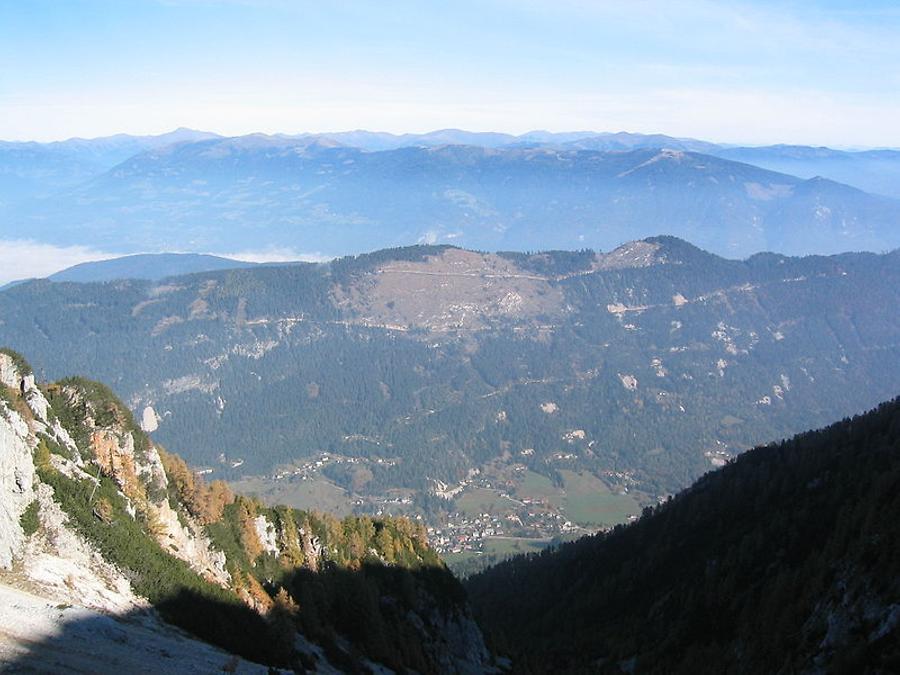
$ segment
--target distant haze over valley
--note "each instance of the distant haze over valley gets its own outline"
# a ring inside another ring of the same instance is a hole
[[[318,260],[390,246],[446,243],[484,250],[612,249],[622,241],[664,233],[683,237],[719,255],[738,259],[766,250],[795,255],[856,250],[885,251],[900,245],[900,150],[850,151],[808,146],[741,147],[655,134],[536,131],[518,135],[449,129],[420,134],[394,134],[364,131],[224,137],[208,132],[182,129],[158,136],[121,135],[45,143],[0,141],[0,283],[49,273],[88,260],[159,251],[195,251],[255,261]]]

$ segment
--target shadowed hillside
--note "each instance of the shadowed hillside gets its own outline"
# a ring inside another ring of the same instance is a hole
[[[900,420],[900,398],[856,418],[746,453],[659,507],[646,509],[640,522],[531,556],[510,560],[468,580],[467,587],[496,646],[513,654],[519,672],[689,673],[706,672],[760,673],[767,672],[889,673],[900,668]]]

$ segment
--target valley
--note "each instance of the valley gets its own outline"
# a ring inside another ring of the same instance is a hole
[[[896,394],[900,360],[898,253],[796,258],[764,253],[744,261],[722,259],[669,236],[627,243],[609,252],[484,253],[443,246],[394,249],[317,264],[210,271],[158,280],[121,280],[102,283],[28,282],[0,293],[0,341],[29,352],[39,375],[56,378],[78,371],[109,382],[155,439],[181,453],[208,479],[227,479],[236,489],[266,501],[339,513],[408,515],[431,528],[430,542],[451,560],[491,557],[506,546],[558,540],[607,528],[626,521],[751,447],[858,411]]]
[[[900,675],[900,124],[900,13],[897,0],[757,0],[292,2],[287,0],[0,0],[0,673],[373,675]]]
[[[560,484],[556,485],[546,476],[535,473],[511,457],[501,457],[481,469],[470,470],[467,478],[452,486],[437,480],[432,481],[431,492],[441,501],[425,513],[429,543],[456,572],[484,566],[515,552],[538,548],[631,521],[639,516],[642,505],[658,498],[628,490],[634,483],[628,476],[609,474],[602,480],[589,472],[560,471]],[[397,488],[374,494],[353,490],[353,483],[341,488],[326,476],[337,471],[368,472],[369,459],[323,454],[269,476],[249,476],[229,483],[235,492],[257,498],[270,505],[284,504],[298,509],[317,509],[341,516],[355,513],[376,516],[405,516],[423,521],[421,501],[414,490]]]

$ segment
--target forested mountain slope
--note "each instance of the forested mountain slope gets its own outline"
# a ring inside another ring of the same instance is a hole
[[[900,398],[863,415],[746,453],[657,508],[647,509],[639,522],[529,557],[509,560],[467,581],[467,588],[498,647],[510,651],[520,672],[753,673],[889,673],[900,668],[900,449]]]
[[[744,261],[724,260],[669,237],[633,243],[610,253],[483,254],[445,247],[416,247],[339,260],[333,263],[211,272],[154,282],[128,281],[93,284],[30,282],[0,293],[0,340],[29,353],[39,373],[54,379],[76,372],[107,381],[159,440],[182,450],[190,463],[214,469],[214,478],[264,472],[325,451],[360,460],[361,466],[333,478],[356,491],[378,493],[393,485],[429,489],[429,478],[455,483],[488,461],[523,467],[557,481],[561,470],[590,471],[615,487],[637,487],[651,496],[677,491],[710,467],[755,444],[790,435],[860,411],[897,394],[900,371],[900,270],[898,252],[795,259],[767,253]]]
[[[434,673],[483,672],[490,662],[479,631],[469,615],[463,590],[428,545],[423,525],[403,519],[352,517],[341,520],[327,514],[264,506],[254,499],[234,495],[222,481],[205,482],[177,456],[154,444],[135,424],[129,412],[104,385],[77,377],[38,387],[29,365],[16,353],[0,349],[0,590],[12,603],[3,608],[0,667],[29,672],[72,668],[105,673],[114,667],[103,660],[106,639],[122,641],[137,625],[164,636],[158,617],[250,661],[306,672],[370,672],[380,666]],[[79,646],[71,653],[55,640],[72,639],[89,629],[77,627],[78,617],[97,623],[95,660]],[[213,656],[206,650],[193,662],[188,654],[179,672],[200,672]],[[58,604],[57,636],[39,598]],[[109,628],[90,609],[122,618],[122,629]],[[157,644],[162,670],[172,671],[165,644]],[[66,612],[73,605],[85,611]]]

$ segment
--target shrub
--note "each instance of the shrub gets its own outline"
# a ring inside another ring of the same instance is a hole
[[[20,518],[20,524],[26,536],[30,536],[36,532],[40,528],[39,508],[40,510],[39,502],[35,498],[28,506],[22,514]]]

